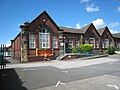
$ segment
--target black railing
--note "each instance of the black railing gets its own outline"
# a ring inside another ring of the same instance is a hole
[[[115,51],[120,51],[120,48],[116,48]]]
[[[4,60],[5,52],[5,48],[6,48],[4,44],[1,44],[0,47],[0,61],[1,69],[5,69],[4,68],[6,65],[5,58]]]

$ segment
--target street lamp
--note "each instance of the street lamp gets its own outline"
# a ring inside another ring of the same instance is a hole
[[[64,42],[63,47],[64,53],[65,55],[65,37],[63,37],[63,44]]]

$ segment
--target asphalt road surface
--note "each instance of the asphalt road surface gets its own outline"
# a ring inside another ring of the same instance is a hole
[[[4,70],[0,70],[0,90],[120,90],[120,55],[116,55],[108,57],[110,59],[119,59],[119,60],[114,62],[110,62],[99,64],[90,65],[81,67],[65,69],[61,69],[53,66],[44,66],[36,67],[18,68],[9,68]],[[101,58],[104,59],[106,58]]]

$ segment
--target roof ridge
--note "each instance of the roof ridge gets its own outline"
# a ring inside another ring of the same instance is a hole
[[[65,28],[72,29],[81,30],[76,28],[71,27],[59,26],[57,27],[61,28]]]

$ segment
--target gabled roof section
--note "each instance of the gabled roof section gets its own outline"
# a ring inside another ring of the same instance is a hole
[[[100,35],[101,36],[102,36],[106,29],[108,31],[111,36],[112,37],[113,37],[107,26],[106,26],[102,28],[97,29],[99,30],[98,31]]]
[[[114,33],[116,34],[112,34],[113,38],[120,38],[120,33]]]
[[[16,37],[12,40],[11,39],[12,43],[21,35],[21,32],[19,32]]]
[[[82,34],[85,34],[86,32],[92,24],[92,23],[89,24],[81,28],[80,31]]]
[[[81,34],[80,29],[71,28],[65,27],[60,27],[62,26],[58,27],[62,30],[64,31],[62,32],[68,33],[72,33]]]
[[[36,21],[43,16],[45,15],[47,18],[48,16],[48,18],[54,25],[58,30],[60,30],[58,26],[57,25],[48,14],[46,11],[43,11],[39,16],[32,21],[29,25],[29,27],[35,22],[39,23]],[[35,25],[35,24],[34,23],[34,25]]]
[[[105,27],[101,28],[100,29],[99,27],[98,32],[100,35],[101,36],[105,30],[107,28]]]

